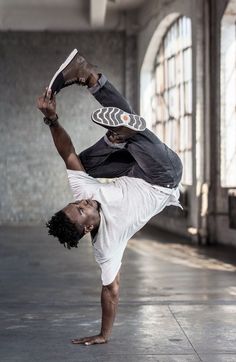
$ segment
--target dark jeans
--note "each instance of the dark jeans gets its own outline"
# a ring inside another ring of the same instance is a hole
[[[102,138],[92,146],[82,152],[79,156],[87,173],[91,176],[97,178],[111,178],[125,176],[140,178],[152,184],[159,185],[164,187],[175,188],[180,182],[182,174],[182,164],[180,159],[177,154],[168,147],[150,130],[146,129],[145,131],[135,133],[135,135],[128,139],[124,149],[118,149],[110,147]],[[104,108],[110,106],[119,108],[128,113],[135,113],[125,99],[103,75],[102,78],[101,86],[93,95]]]

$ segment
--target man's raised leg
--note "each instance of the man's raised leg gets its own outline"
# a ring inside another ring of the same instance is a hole
[[[134,165],[135,160],[125,148],[126,142],[128,137],[132,136],[135,132],[124,127],[114,127],[112,128],[106,127],[108,130],[105,136],[100,139],[96,144],[81,152],[79,156],[87,172],[94,177],[105,177],[110,178],[123,176],[128,174]],[[95,76],[87,88],[90,92],[102,106],[109,107],[117,107],[129,113],[133,113],[132,109],[126,100],[118,91],[107,79],[103,74],[98,74],[97,80],[95,82]]]
[[[125,174],[130,176],[143,178],[148,182],[169,187],[175,187],[181,179],[182,167],[181,162],[177,155],[163,143],[151,132],[147,129],[141,132],[135,132],[125,127],[111,127],[100,124],[109,129],[105,136],[94,145],[80,154],[81,159],[86,171],[94,177],[116,177]],[[50,84],[51,89],[57,93],[64,87],[75,83],[88,86],[89,90],[102,106],[108,107],[116,107],[130,114],[134,113],[126,100],[110,83],[103,75],[98,75],[94,69],[75,49],[55,74]],[[120,152],[121,150],[110,147],[112,146],[117,147],[121,146],[122,141],[125,152]],[[125,163],[128,153],[131,158],[127,166]],[[112,163],[109,161],[113,157]],[[111,110],[110,117],[113,114]],[[111,168],[114,171],[110,172]],[[127,141],[126,145],[124,141]]]
[[[98,78],[96,82],[95,82],[93,86],[87,87],[90,92],[100,104],[104,107],[116,107],[128,113],[133,114],[135,113],[127,101],[120,93],[108,80],[103,74],[98,74]]]
[[[180,181],[182,174],[182,164],[177,154],[163,143],[154,133],[147,129],[141,132],[135,132],[129,136],[126,140],[125,150],[128,151],[129,157],[132,156],[133,161],[129,168],[127,168],[125,175],[132,177],[141,178],[150,183],[172,188],[176,187]],[[127,101],[125,99],[106,78],[102,75],[95,85],[89,89],[94,96],[100,103],[102,105],[107,107],[114,106],[120,108],[129,113],[133,112]]]
[[[61,65],[52,78],[49,85],[48,89],[52,91],[52,94],[58,94],[62,88],[69,86],[73,84],[77,84],[87,86],[89,90],[103,107],[108,107],[110,106],[119,108],[126,112],[130,113],[134,113],[132,109],[128,103],[125,99],[107,80],[105,76],[97,73],[96,68],[86,61],[86,59],[79,53],[77,49],[74,49],[64,62]]]

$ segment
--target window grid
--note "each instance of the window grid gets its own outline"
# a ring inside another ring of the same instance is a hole
[[[192,49],[191,20],[186,17],[180,17],[168,30],[163,39],[157,54],[153,73],[154,83],[153,96],[151,101],[152,107],[152,127],[155,133],[170,147],[178,153],[182,160],[184,168],[182,183],[187,185],[192,183]]]

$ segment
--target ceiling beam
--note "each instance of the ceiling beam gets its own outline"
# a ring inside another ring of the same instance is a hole
[[[100,27],[104,26],[105,22],[106,11],[107,5],[107,0],[90,0],[90,23],[92,27]]]

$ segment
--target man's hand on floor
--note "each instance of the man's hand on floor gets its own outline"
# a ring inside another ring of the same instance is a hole
[[[73,339],[71,342],[74,344],[82,344],[87,345],[100,344],[107,343],[107,341],[101,334],[99,335],[93,336],[81,338],[79,339]]]
[[[102,287],[101,297],[102,311],[102,320],[101,331],[99,335],[93,336],[77,339],[73,339],[72,342],[74,344],[82,344],[86,345],[101,344],[107,343],[112,330],[113,323],[115,319],[116,312],[119,298],[119,290],[120,276],[119,271],[114,280],[111,284]]]

